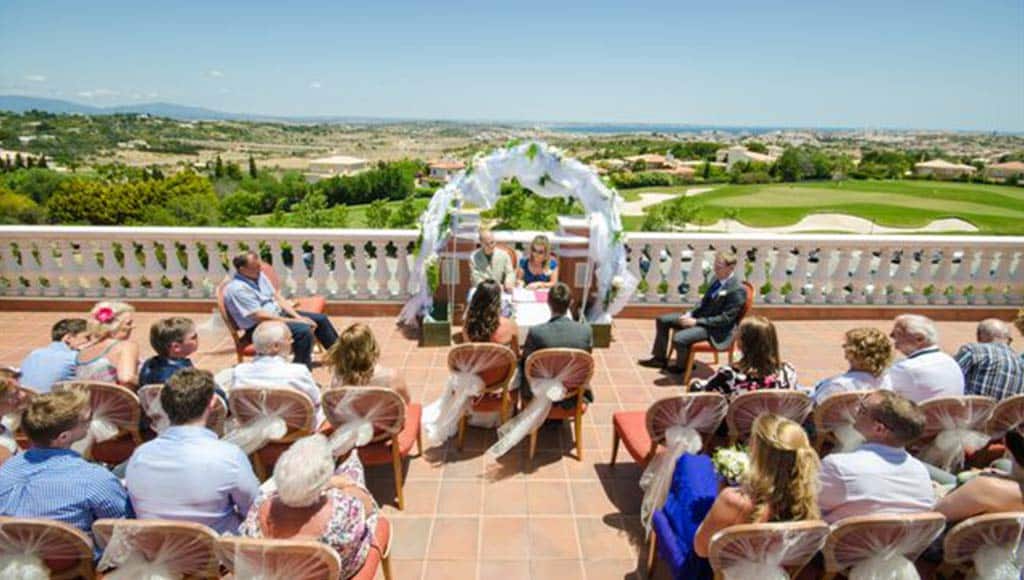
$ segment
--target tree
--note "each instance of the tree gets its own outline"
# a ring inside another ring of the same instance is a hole
[[[366,216],[367,224],[372,228],[378,229],[388,227],[391,217],[392,211],[386,200],[375,200],[366,211]]]
[[[704,180],[710,179],[711,175],[711,166],[710,162],[705,162],[703,166],[703,171],[702,176]]]
[[[240,166],[235,162],[228,162],[225,167],[225,173],[227,177],[233,180],[237,181],[242,179],[242,172]]]
[[[417,209],[414,196],[409,196],[400,203],[397,210],[393,212],[390,222],[392,228],[408,228],[415,227],[419,218],[420,213]]]
[[[47,169],[48,167],[48,163],[45,155],[40,155],[37,165],[38,168]]]
[[[222,159],[218,154],[215,161],[214,172],[214,177],[218,179],[224,177],[224,165]]]
[[[20,153],[16,153],[15,155],[15,159],[14,163],[15,169],[20,169],[25,167],[24,161]]]
[[[249,176],[253,178],[257,178],[258,174],[256,163],[254,158],[252,154],[250,154],[248,162]]]
[[[261,213],[262,198],[259,192],[240,189],[220,200],[219,207],[221,218],[226,225],[237,226],[243,226],[248,224],[248,217]]]
[[[766,154],[768,153],[768,149],[766,145],[760,142],[756,141],[750,141],[743,144],[749,151],[759,153]]]

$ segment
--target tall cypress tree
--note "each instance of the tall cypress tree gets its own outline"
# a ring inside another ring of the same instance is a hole
[[[249,175],[253,178],[257,178],[258,174],[256,163],[252,154],[250,154],[249,159]]]

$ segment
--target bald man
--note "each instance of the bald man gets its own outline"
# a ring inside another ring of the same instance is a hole
[[[473,287],[486,280],[496,280],[506,291],[510,293],[515,284],[515,271],[508,253],[498,248],[493,233],[489,228],[482,228],[479,233],[480,248],[471,255],[472,273],[472,281]]]
[[[1002,320],[990,318],[980,322],[976,330],[977,342],[962,346],[954,358],[965,376],[965,394],[989,396],[1001,400],[1024,392],[1024,360],[1014,352],[1010,345],[1012,339],[1010,326]]]

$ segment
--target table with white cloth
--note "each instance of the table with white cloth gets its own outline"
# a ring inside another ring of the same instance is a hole
[[[547,303],[548,290],[532,290],[520,288],[515,288],[512,295],[512,301],[514,317],[518,330],[518,337],[520,345],[524,343],[531,327],[548,322],[551,317],[551,310]]]

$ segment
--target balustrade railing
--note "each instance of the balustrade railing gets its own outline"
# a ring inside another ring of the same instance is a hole
[[[417,230],[188,228],[4,226],[0,228],[0,295],[11,297],[166,299],[213,297],[215,286],[233,270],[230,258],[244,250],[256,250],[276,269],[286,295],[321,294],[336,300],[402,301],[419,290],[411,276]],[[716,249],[734,249],[739,257],[738,275],[758,288],[757,302],[769,304],[868,305],[1020,305],[1024,291],[1024,237],[784,235],[634,233],[627,235],[628,268],[641,282],[632,302],[638,304],[693,303],[699,299]],[[536,232],[498,232],[498,242],[523,247]]]

